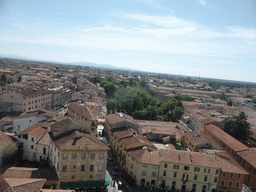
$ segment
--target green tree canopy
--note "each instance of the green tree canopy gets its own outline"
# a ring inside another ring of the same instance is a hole
[[[7,76],[4,74],[2,74],[1,79],[2,82],[7,82]]]
[[[105,84],[103,88],[105,89],[105,93],[107,94],[109,98],[114,98],[115,94],[115,89],[116,91],[115,85],[111,82],[107,82],[109,83]]]
[[[182,116],[184,114],[183,110],[179,107],[175,107],[172,112],[172,121],[173,121],[177,122]]]
[[[233,120],[224,120],[224,131],[226,132],[238,140],[242,141],[246,141],[248,138],[250,133],[249,128],[250,130],[250,125],[247,121],[247,119],[244,113],[242,112],[238,115],[240,116],[235,116],[235,119]]]
[[[113,113],[118,109],[118,101],[115,99],[111,99],[107,100],[107,101],[106,105],[108,113],[110,113],[111,110]]]

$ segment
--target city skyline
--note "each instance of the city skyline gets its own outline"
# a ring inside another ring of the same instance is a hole
[[[130,68],[150,72],[192,76],[197,76],[241,81],[256,82],[255,72],[256,48],[255,2],[242,0],[234,2],[223,1],[220,3],[208,0],[180,1],[175,2],[150,0],[135,0],[131,1],[95,1],[91,2],[77,1],[64,1],[60,3],[48,1],[1,1],[0,6],[0,27],[1,31],[0,44],[0,54],[12,54],[39,60],[68,63],[75,62],[92,62],[100,64],[108,64],[122,68]]]

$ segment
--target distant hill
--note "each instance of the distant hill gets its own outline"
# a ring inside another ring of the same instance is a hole
[[[140,71],[138,70],[137,70],[129,68],[122,68],[107,64],[99,64],[91,62],[78,62],[66,63],[50,61],[45,61],[36,59],[32,59],[30,58],[17,55],[7,54],[0,54],[0,58],[15,59],[19,60],[23,60],[39,62],[43,62],[55,64],[73,65],[85,66],[97,68],[103,69],[114,70],[121,70],[136,71]]]
[[[98,68],[109,69],[113,69],[117,70],[115,69],[121,69],[119,68],[118,67],[106,64],[98,64],[90,62],[75,62],[73,63],[69,63],[70,65],[74,65],[85,66]]]

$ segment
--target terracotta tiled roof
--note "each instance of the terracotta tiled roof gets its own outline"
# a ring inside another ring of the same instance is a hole
[[[27,134],[34,135],[32,136],[38,137],[45,133],[47,130],[46,126],[47,128],[49,125],[49,123],[47,122],[41,122],[29,127],[26,129],[17,133],[16,135],[22,135]]]
[[[134,120],[134,118],[128,115],[121,113],[114,113],[116,114],[111,114],[106,116],[105,119],[108,123],[112,125],[113,124],[119,123],[120,122],[129,121],[137,125],[139,124]]]
[[[228,146],[234,151],[236,152],[246,150],[250,148],[248,147],[242,143],[231,136],[227,133],[216,126],[212,124],[210,124],[205,126],[205,129],[208,130],[224,143]]]
[[[58,180],[58,177],[56,173],[53,169],[49,168],[36,168],[18,167],[11,167],[6,170],[3,175],[4,178],[38,178],[50,180]]]
[[[34,89],[34,90],[30,88],[26,89],[20,90],[16,90],[16,92],[26,97],[32,96],[35,95],[47,93],[50,93],[53,92],[45,89],[43,89],[37,88],[39,89]]]
[[[66,135],[63,137],[58,138],[55,140],[54,141],[58,149],[73,150],[108,150],[109,148],[102,142],[94,136],[89,134],[83,133],[77,131],[73,131],[73,133]]]
[[[208,137],[202,133],[192,132],[187,132],[189,133],[185,133],[184,136],[188,138],[189,142],[190,142],[194,145],[198,145],[208,143],[215,147],[217,147],[219,146]]]
[[[130,150],[128,153],[128,154],[139,162],[142,163],[157,165],[161,164],[160,163],[160,159],[159,152],[158,150],[149,151],[147,148],[145,149],[140,148],[142,149],[138,149]]]
[[[247,150],[236,153],[239,155],[249,163],[253,166],[256,167],[256,148],[250,148]]]
[[[68,109],[70,110],[74,110],[75,112],[80,114],[82,116],[86,117],[86,119],[91,120],[97,120],[97,116],[100,110],[100,106],[98,105],[93,105],[89,106],[81,103],[75,102],[68,104]]]
[[[7,191],[24,192],[40,192],[40,190],[43,186],[46,180],[44,179],[34,179],[16,178],[2,178],[0,182],[0,191]]]
[[[8,135],[1,131],[0,132],[0,150],[1,150],[12,144],[17,141],[16,139]]]

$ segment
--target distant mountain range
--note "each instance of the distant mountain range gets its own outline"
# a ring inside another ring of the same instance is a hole
[[[91,62],[78,62],[66,63],[50,61],[45,61],[41,60],[33,59],[26,57],[16,55],[8,54],[0,54],[0,58],[14,59],[21,60],[25,60],[38,62],[42,62],[55,64],[72,65],[86,66],[91,67],[104,69],[113,70],[121,70],[136,71],[140,71],[138,70],[137,70],[129,68],[122,68],[107,64],[99,64]]]

